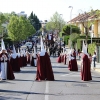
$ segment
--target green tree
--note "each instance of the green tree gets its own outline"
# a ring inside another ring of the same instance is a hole
[[[2,34],[2,32],[4,29],[5,28],[1,25],[6,21],[5,15],[4,17],[3,13],[0,13],[0,34]]]
[[[8,35],[10,39],[14,42],[16,42],[27,39],[27,37],[28,37],[35,33],[35,31],[34,27],[30,24],[29,20],[28,20],[24,17],[20,16],[22,17],[14,16],[12,16],[10,19],[8,26]]]
[[[33,25],[36,30],[39,30],[41,28],[41,24],[38,18],[35,14],[34,15],[32,11],[31,13],[28,19],[29,19],[31,24]]]
[[[52,16],[50,20],[46,25],[46,29],[49,30],[57,30],[55,29],[59,30],[60,33],[62,29],[62,28],[66,23],[58,12],[55,12],[53,16]]]
[[[70,35],[70,27],[72,31],[72,33],[75,33],[80,34],[80,30],[79,27],[78,27],[74,25],[66,25],[63,27],[63,31],[66,35]]]
[[[0,27],[5,21],[5,15],[4,17],[3,13],[0,13]]]

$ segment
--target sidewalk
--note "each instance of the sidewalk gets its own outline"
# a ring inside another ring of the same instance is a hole
[[[96,61],[96,65],[95,70],[92,63],[91,66],[91,70],[93,70],[99,72],[100,72],[100,63],[97,63]],[[80,62],[79,58],[75,58],[77,59],[77,64],[80,65],[81,65],[81,60]],[[67,50],[68,50],[68,48],[70,47],[66,46]],[[70,50],[70,49],[69,48],[69,50]]]
[[[95,70],[92,63],[91,65],[91,69],[96,71],[99,72],[100,72],[100,63],[97,63],[96,61],[96,65]]]
[[[96,66],[94,70],[93,63],[91,65],[91,70],[93,70],[99,72],[100,72],[100,63],[97,63],[96,61]],[[78,58],[77,60],[77,64],[80,65],[81,65],[81,62]]]

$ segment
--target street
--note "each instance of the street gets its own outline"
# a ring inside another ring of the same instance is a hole
[[[62,63],[57,63],[57,57],[50,57],[52,63],[55,80],[56,81],[35,81],[36,73],[36,67],[26,66],[28,67],[21,68],[21,72],[17,73],[13,73],[15,74],[15,80],[9,81],[11,80],[4,81],[0,81],[0,100],[100,100],[100,73],[93,71],[92,72],[92,81],[83,81],[81,80],[80,69],[80,65],[79,67],[79,71],[77,72],[73,72],[69,71],[67,65],[65,65]]]

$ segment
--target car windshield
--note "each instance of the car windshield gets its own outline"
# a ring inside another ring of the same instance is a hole
[[[25,45],[32,45],[32,43],[30,42],[26,42]]]

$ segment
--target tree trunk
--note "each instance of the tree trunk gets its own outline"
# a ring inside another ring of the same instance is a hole
[[[88,29],[89,28],[85,27],[86,33],[86,38],[85,42],[87,45],[88,37]]]

